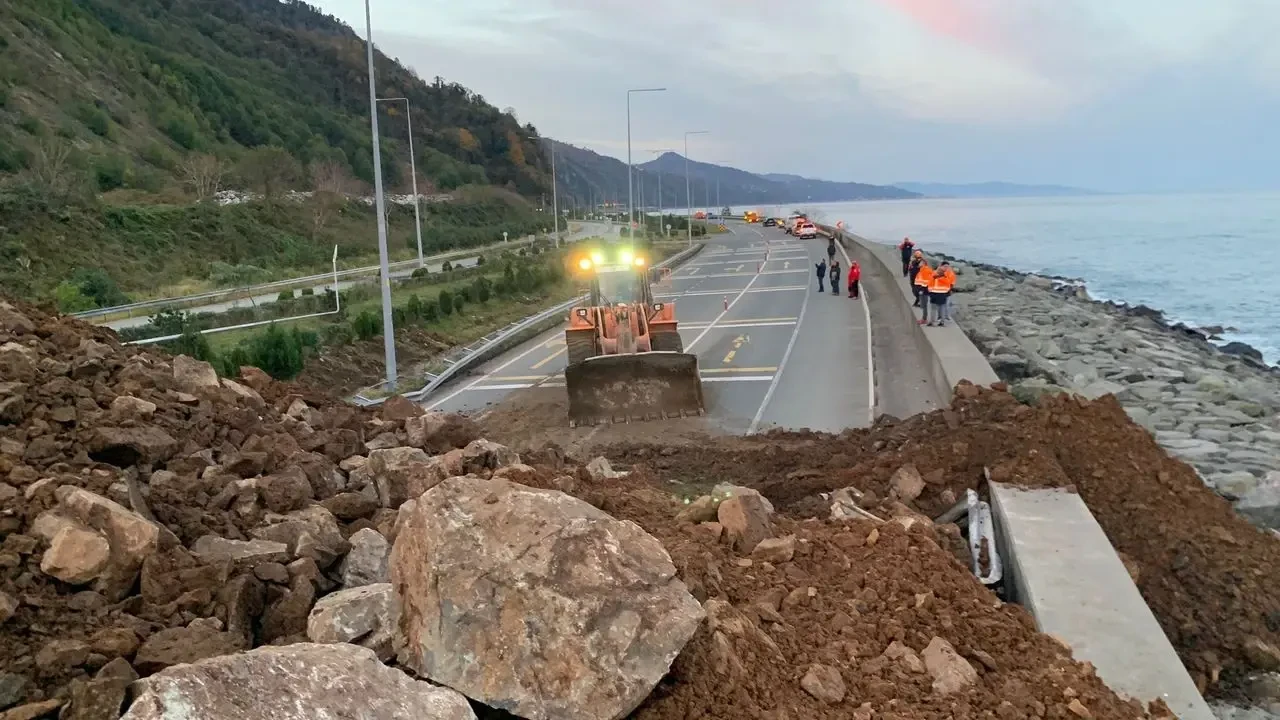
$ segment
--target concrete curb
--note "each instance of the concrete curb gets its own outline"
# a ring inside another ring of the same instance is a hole
[[[1076,660],[1092,662],[1100,678],[1115,691],[1146,703],[1162,698],[1181,720],[1214,720],[1211,712],[1101,527],[1078,494],[1059,489],[1025,489],[994,482],[989,484],[992,510],[996,519],[998,553],[1004,562],[1006,587],[1011,591],[1011,600],[1024,606],[1036,620],[1037,628],[1068,643]]]
[[[962,379],[981,386],[988,386],[1000,380],[983,355],[956,324],[947,327],[925,328],[917,323],[918,311],[912,307],[913,297],[910,289],[901,275],[900,261],[894,248],[829,226],[818,226],[829,235],[834,235],[863,267],[863,271],[886,275],[901,291],[894,306],[894,318],[906,326],[922,356],[927,358],[934,386],[937,390],[941,407],[950,403],[952,390]]]

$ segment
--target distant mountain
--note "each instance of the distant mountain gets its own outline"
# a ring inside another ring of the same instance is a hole
[[[860,200],[913,198],[919,195],[895,187],[823,181],[782,174],[760,175],[734,168],[693,161],[688,164],[694,207],[713,206],[717,203],[717,182],[720,205],[758,205]],[[553,140],[544,139],[544,151],[556,148],[556,170],[562,201],[582,205],[614,202],[626,206],[628,187],[626,164],[617,159]],[[685,171],[685,157],[676,153],[665,153],[656,159],[634,165],[633,188],[636,205],[643,204],[648,207],[657,207],[659,182],[661,186],[661,203],[663,207],[684,207],[687,202]]]
[[[1023,197],[1059,197],[1101,194],[1097,191],[1060,185],[1027,185],[1003,182],[989,182],[966,184],[933,183],[921,182],[900,182],[893,185],[927,197],[942,198],[1000,198]]]
[[[726,166],[690,161],[689,166],[690,176],[701,181],[711,181],[714,199],[715,182],[719,181],[721,201],[723,205],[774,204],[798,202],[830,202],[881,199],[903,199],[917,197],[915,193],[895,187],[848,182],[837,182],[813,179],[787,174],[773,174],[761,175]],[[640,165],[644,170],[684,176],[685,158],[677,153],[668,152],[654,160]]]

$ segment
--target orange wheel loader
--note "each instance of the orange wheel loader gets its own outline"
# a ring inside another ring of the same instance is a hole
[[[677,329],[674,303],[656,301],[652,289],[653,275],[644,256],[627,248],[607,247],[592,250],[576,260],[575,270],[589,280],[589,296],[586,304],[570,310],[566,332],[567,364],[565,372],[571,426],[698,415],[705,411],[696,355],[683,353],[683,343]]]

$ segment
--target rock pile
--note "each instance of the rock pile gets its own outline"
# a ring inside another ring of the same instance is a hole
[[[1082,292],[1065,293],[1050,279],[988,266],[962,266],[972,291],[961,296],[958,321],[1014,393],[1026,399],[1067,390],[1092,398],[1113,393],[1136,422],[1150,431],[1165,449],[1197,468],[1208,485],[1233,502],[1241,513],[1263,527],[1280,528],[1280,372],[1261,363],[1259,356],[1231,346],[1215,347],[1203,333],[1166,323],[1158,311],[1090,301]]]
[[[838,436],[774,432],[756,440],[700,444],[696,449],[621,445],[606,451],[615,460],[636,463],[671,482],[709,487],[729,476],[765,494],[783,513],[807,517],[859,519],[861,509],[883,517],[903,514],[891,499],[905,489],[921,488],[915,499],[901,502],[929,517],[939,517],[970,488],[982,490],[986,468],[994,480],[1028,486],[1052,486],[1077,489],[1136,578],[1137,585],[1194,678],[1211,696],[1248,696],[1261,704],[1280,703],[1271,650],[1280,646],[1280,536],[1255,527],[1234,512],[1230,504],[1202,484],[1193,468],[1163,452],[1149,433],[1132,422],[1115,399],[1043,396],[1034,407],[1019,402],[1011,393],[961,385],[950,408],[900,421],[883,418],[870,430],[850,430]]]
[[[0,717],[43,717],[52,712],[80,720],[119,717],[129,683],[147,675],[130,717],[159,716],[177,688],[206,684],[201,671],[241,679],[266,666],[296,673],[315,666],[336,677],[345,668],[380,666],[375,658],[390,659],[398,609],[387,578],[390,545],[402,496],[387,491],[402,479],[406,456],[430,467],[411,481],[417,494],[468,464],[488,472],[511,459],[508,450],[477,439],[469,423],[392,401],[378,415],[298,392],[247,368],[238,380],[220,379],[209,365],[186,357],[166,358],[118,345],[112,334],[0,301],[0,623]],[[441,705],[437,689],[407,690],[415,683],[397,670],[359,671],[352,680],[358,697],[383,694],[383,685],[422,695],[370,717],[404,717],[403,709]],[[337,654],[294,644],[308,640],[349,644]],[[459,715],[441,711],[421,717],[470,717],[466,702],[453,692]],[[344,694],[332,687],[297,685],[299,692],[323,691],[336,702]],[[278,650],[221,658],[265,644],[292,646]],[[265,688],[236,683],[251,696]],[[209,702],[234,702],[234,693]]]
[[[568,463],[554,448],[525,455],[476,436],[470,423],[392,400],[375,414],[305,394],[246,369],[237,380],[219,379],[205,363],[120,347],[108,333],[0,302],[0,363],[5,379],[0,446],[0,719],[140,720],[173,716],[300,719],[321,715],[456,720],[509,712],[528,718],[904,718],[941,716],[1141,718],[1148,711],[1118,698],[1060,644],[1036,632],[1027,614],[983,589],[956,559],[958,532],[921,514],[941,497],[932,465],[902,470],[879,500],[854,487],[840,496],[845,519],[803,520],[776,515],[777,495],[726,485],[683,506],[647,470],[615,470],[605,459]]]

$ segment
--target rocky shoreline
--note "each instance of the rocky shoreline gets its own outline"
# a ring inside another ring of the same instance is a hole
[[[1023,273],[1000,267],[954,260],[959,272],[956,320],[1015,394],[1026,401],[1045,393],[1071,391],[1092,398],[1114,393],[1133,420],[1147,429],[1167,451],[1195,467],[1207,485],[1232,502],[1238,512],[1259,526],[1280,529],[1280,369],[1265,364],[1257,351],[1244,343],[1213,344],[1214,329],[1198,329],[1167,322],[1159,310],[1091,300],[1081,281]]]

